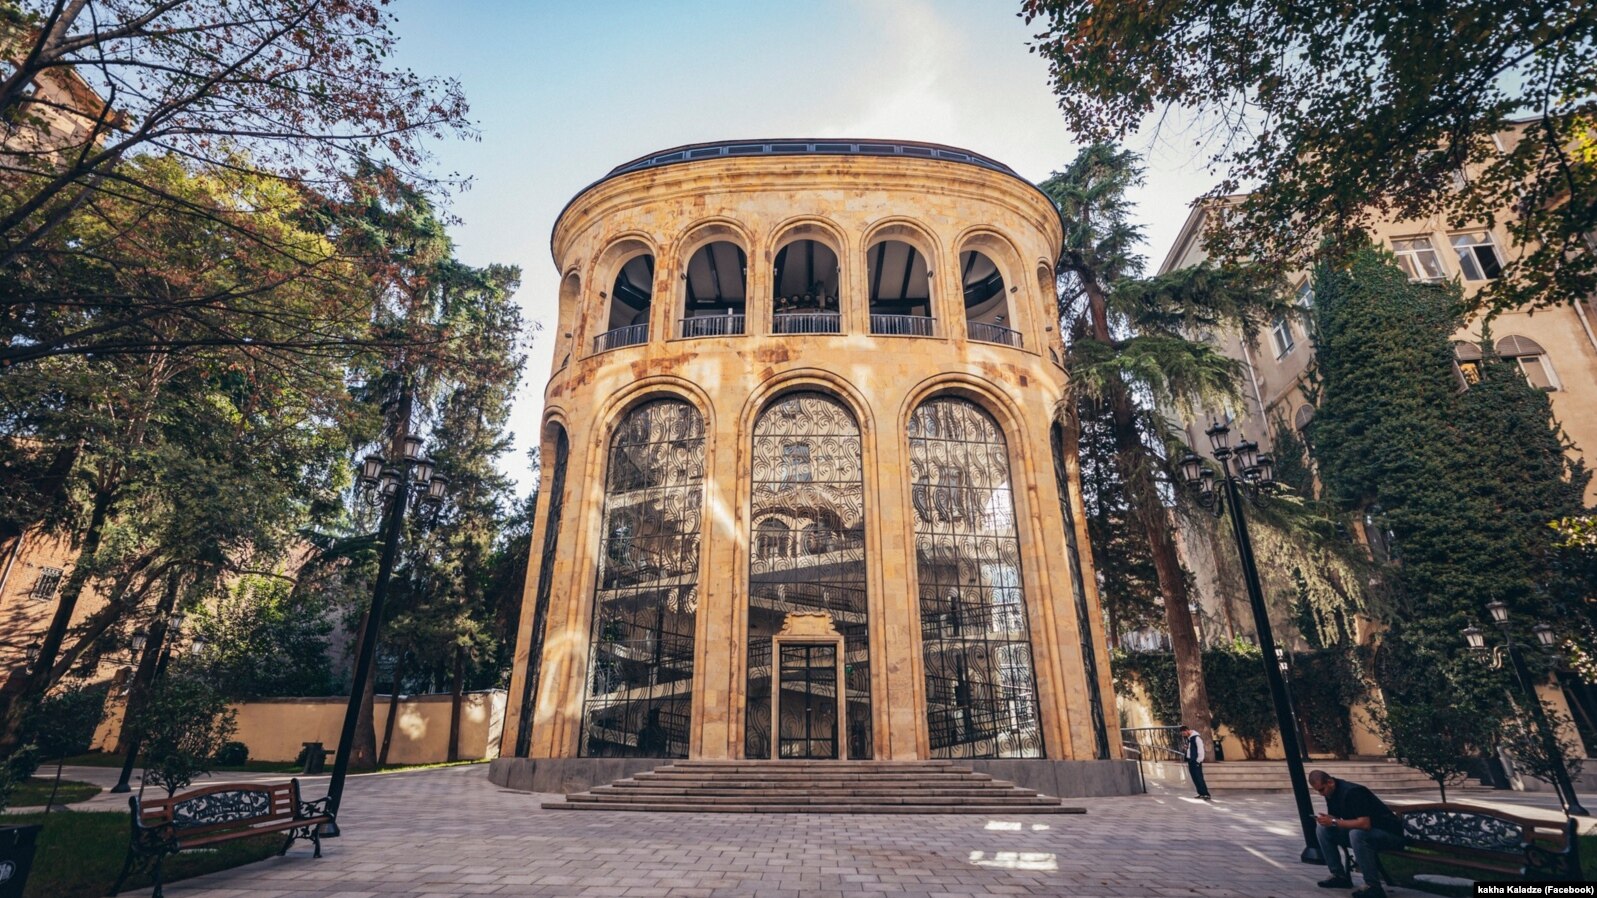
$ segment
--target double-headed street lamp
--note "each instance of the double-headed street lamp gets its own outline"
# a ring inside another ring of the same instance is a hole
[[[1505,646],[1519,686],[1524,695],[1537,728],[1543,749],[1551,763],[1555,786],[1567,814],[1586,816],[1587,812],[1579,802],[1553,728],[1534,687],[1535,683],[1511,634],[1508,605],[1495,599],[1486,606],[1494,624],[1502,631],[1505,645],[1491,648],[1493,667],[1500,667]],[[1468,645],[1473,652],[1484,655],[1487,650],[1483,631],[1472,625],[1462,631]],[[1540,622],[1531,628],[1541,647],[1551,647],[1557,642],[1553,627]]]
[[[1206,432],[1219,468],[1222,491],[1216,491],[1216,473],[1192,452],[1180,460],[1181,473],[1188,485],[1198,491],[1200,501],[1218,517],[1228,510],[1251,607],[1258,639],[1305,842],[1300,858],[1304,863],[1323,863],[1290,697],[1274,640],[1244,513],[1243,491],[1253,495],[1270,490],[1274,484],[1273,457],[1259,453],[1258,443],[1244,439],[1233,448],[1229,441],[1229,428],[1217,422]]]
[[[402,458],[392,465],[379,455],[369,455],[363,460],[358,479],[368,502],[382,511],[382,551],[371,604],[359,642],[359,651],[352,677],[351,688],[328,791],[330,813],[336,815],[339,808],[366,686],[372,666],[388,584],[396,557],[405,511],[413,505],[425,514],[436,512],[445,495],[449,478],[434,472],[435,463],[422,453],[423,439],[412,435],[404,438]],[[324,825],[322,835],[333,837],[339,835],[336,823]]]

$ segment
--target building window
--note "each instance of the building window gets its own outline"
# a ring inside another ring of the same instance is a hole
[[[810,450],[810,445],[806,442],[786,443],[782,448],[782,481],[789,483],[811,482],[812,478]]]
[[[1461,270],[1466,281],[1484,281],[1499,278],[1503,266],[1489,232],[1474,232],[1465,234],[1455,234],[1450,236],[1451,245],[1458,258]]]
[[[1462,341],[1454,342],[1455,370],[1461,389],[1467,389],[1480,381],[1481,377],[1481,364],[1482,354],[1480,348],[1473,343]]]
[[[1499,355],[1506,360],[1510,360],[1517,364],[1523,374],[1532,385],[1545,390],[1559,390],[1561,386],[1544,350],[1534,341],[1521,336],[1509,335],[1497,341],[1496,348]]]
[[[779,723],[774,734],[771,719],[773,670],[772,639],[789,613],[826,611],[843,637],[846,720],[837,729],[843,744],[835,749],[839,758],[872,758],[870,670],[862,447],[858,424],[851,412],[834,398],[815,391],[785,394],[759,415],[753,434],[751,515],[757,523],[749,569],[745,735],[745,758],[772,758],[774,735],[780,757],[808,756],[800,738],[808,727],[836,725],[834,705],[822,702],[806,713],[804,691],[785,681],[779,700]],[[793,478],[795,448],[803,448],[803,478]],[[780,539],[781,551],[766,552]]]
[[[1312,309],[1314,300],[1313,284],[1311,279],[1306,279],[1303,283],[1297,287],[1295,292],[1296,302],[1298,306],[1306,311]]]
[[[1064,429],[1058,422],[1051,427],[1051,445],[1065,537],[1065,548],[1071,572],[1071,585],[1078,630],[1095,744],[1095,758],[1108,760],[1110,749],[1108,733],[1099,684],[1098,650],[1094,640],[1090,609],[1085,590],[1080,549],[1076,531],[1076,518],[1071,500],[1070,482],[1066,465],[1066,446]]]
[[[686,757],[691,712],[698,571],[705,459],[703,418],[688,402],[659,398],[628,411],[612,439],[603,505],[601,561],[596,585],[590,647],[588,687],[583,709],[584,731],[578,751],[584,757]]]
[[[555,448],[551,479],[549,504],[546,514],[544,537],[538,570],[530,648],[528,654],[529,660],[525,674],[515,753],[516,757],[527,757],[530,750],[534,709],[541,668],[551,593],[553,570],[563,509],[566,473],[569,454],[569,440],[564,429],[555,424]]]
[[[48,600],[55,597],[63,577],[63,570],[55,567],[42,567],[29,595],[36,600]]]
[[[1445,275],[1438,255],[1429,237],[1412,237],[1392,240],[1393,248],[1399,265],[1412,281],[1433,281],[1445,279]]]
[[[1278,315],[1273,321],[1271,331],[1277,359],[1282,358],[1291,352],[1295,345],[1290,323],[1285,315]]]
[[[933,758],[1035,758],[1044,756],[1034,672],[1006,443],[996,421],[973,403],[957,397],[937,397],[918,406],[909,422],[911,483],[930,482],[932,501],[914,503],[916,559],[930,749]]]

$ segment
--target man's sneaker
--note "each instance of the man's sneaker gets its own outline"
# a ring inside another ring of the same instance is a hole
[[[1382,886],[1376,884],[1374,885],[1368,885],[1362,888],[1354,890],[1351,894],[1352,898],[1387,898],[1387,894]]]
[[[1343,876],[1334,876],[1317,882],[1318,886],[1322,888],[1351,888],[1353,884],[1350,878]]]
[[[1209,801],[1213,800],[1211,795],[1205,794],[1198,797],[1202,800]]]

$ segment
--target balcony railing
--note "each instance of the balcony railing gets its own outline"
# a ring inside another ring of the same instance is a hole
[[[680,323],[682,338],[741,335],[745,333],[745,316],[741,314],[683,318]]]
[[[1022,335],[1017,331],[998,325],[972,321],[967,323],[968,340],[1007,345],[1017,348],[1022,348]]]
[[[599,335],[594,338],[594,352],[598,353],[622,347],[645,343],[648,339],[648,326],[646,322],[608,331]]]
[[[870,319],[871,333],[875,335],[920,336],[933,336],[935,331],[933,318],[925,316],[903,315],[871,314]]]
[[[840,314],[835,312],[805,312],[803,313],[780,313],[772,315],[773,333],[780,334],[841,334],[841,321]]]

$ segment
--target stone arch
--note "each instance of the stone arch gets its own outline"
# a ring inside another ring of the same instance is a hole
[[[556,370],[564,369],[570,362],[576,341],[582,338],[578,326],[581,319],[582,291],[582,280],[577,268],[573,267],[562,278],[558,294],[557,331],[555,350]]]
[[[1028,324],[1025,314],[1027,303],[1020,300],[1022,266],[1019,253],[1009,239],[991,229],[977,228],[962,233],[955,242],[960,273],[960,286],[970,339],[982,342],[1001,343],[1022,348]]]
[[[748,540],[750,544],[745,634],[744,749],[746,756],[869,758],[873,753],[870,594],[867,565],[867,494],[862,430],[858,416],[832,391],[790,382],[762,397],[750,429]],[[843,720],[829,701],[814,707],[784,687],[773,704],[773,691],[778,690],[777,661],[772,655],[772,637],[782,629],[788,613],[827,612],[844,639],[845,699]],[[813,739],[812,729],[823,731],[822,739]],[[773,705],[781,719],[771,720]]]
[[[903,218],[892,218],[873,226],[862,241],[864,264],[857,267],[865,274],[866,299],[871,317],[871,332],[878,334],[931,336],[935,314],[935,274],[942,263],[941,247],[935,237],[914,221]]]
[[[1028,584],[1027,565],[1022,550],[1014,440],[983,404],[956,388],[932,392],[911,405],[905,431],[915,553],[915,588],[920,610],[921,660],[928,743],[933,758],[1044,758],[1044,731],[1036,654],[1031,636],[1034,598],[1046,585]]]
[[[706,419],[690,400],[657,390],[623,405],[609,424],[597,562],[589,634],[590,653],[582,704],[578,754],[591,757],[686,757],[692,736],[698,609],[708,462]]]
[[[733,220],[717,218],[695,223],[677,243],[674,258],[677,266],[679,286],[673,298],[672,318],[681,322],[677,336],[687,337],[736,335],[746,333],[745,317],[750,293],[750,272],[748,263],[753,243],[747,230]]]
[[[642,342],[648,338],[647,327],[655,292],[655,275],[660,255],[658,245],[651,236],[630,230],[611,239],[596,256],[589,282],[590,288],[597,289],[602,302],[596,303],[590,319],[593,323],[591,330],[598,339],[611,332],[638,325],[644,326],[642,338],[630,342]],[[630,288],[628,297],[617,298],[617,285],[624,284]],[[596,351],[614,347],[607,344],[590,348]],[[631,291],[643,291],[642,297]]]
[[[774,230],[768,253],[770,272],[770,299],[774,316],[773,331],[777,333],[841,333],[841,315],[847,281],[843,264],[848,255],[848,240],[832,222],[807,216],[785,222]]]

